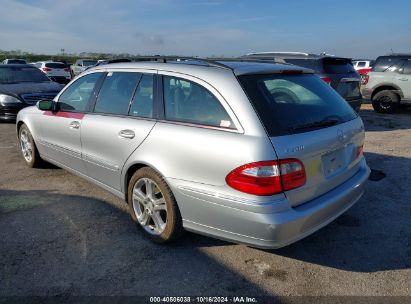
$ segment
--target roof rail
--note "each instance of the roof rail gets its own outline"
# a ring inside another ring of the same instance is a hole
[[[133,59],[136,61],[154,61],[163,63],[178,62],[185,62],[189,64],[191,63],[189,62],[195,62],[206,65],[207,66],[217,67],[230,70],[232,69],[228,66],[213,60],[206,59],[194,57],[178,56],[138,56]]]
[[[285,60],[279,57],[275,57],[267,59],[268,58],[263,58],[259,59],[255,58],[248,58],[245,56],[246,57],[242,57],[222,58],[216,58],[212,60],[214,60],[231,62],[234,61],[243,62],[247,62],[266,63],[278,63],[292,65],[292,64],[285,62]]]
[[[289,52],[283,51],[285,52],[255,52],[247,54],[246,56],[257,55],[273,54],[278,55],[300,55],[309,56],[310,54],[303,52]]]

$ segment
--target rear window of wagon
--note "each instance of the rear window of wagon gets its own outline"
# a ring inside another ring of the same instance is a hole
[[[341,96],[319,78],[317,76],[304,74],[296,75],[275,74],[271,75],[242,75],[238,77],[241,84],[258,114],[270,137],[306,132],[311,130],[338,124],[343,123],[356,118],[357,114]]]

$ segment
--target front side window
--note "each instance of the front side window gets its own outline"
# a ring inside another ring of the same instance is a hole
[[[234,129],[235,127],[232,121],[222,105],[213,94],[203,87],[193,82],[179,78],[174,77],[164,76],[163,79],[164,92],[165,110],[165,115],[167,120],[183,122],[219,127]]]
[[[70,85],[62,94],[59,98],[59,106],[61,111],[78,111],[82,112],[86,110],[88,103],[93,92],[96,84],[102,75],[102,73],[93,73],[84,76],[80,78]]]
[[[124,115],[127,115],[131,99],[138,81],[141,75],[140,73],[122,72],[110,72],[105,79],[100,91],[94,110],[94,112]]]
[[[129,114],[133,116],[148,118],[153,118],[153,85],[154,79],[152,74],[144,74],[140,82],[134,97],[132,103]]]

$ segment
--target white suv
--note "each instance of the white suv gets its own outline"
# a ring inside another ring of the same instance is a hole
[[[38,68],[44,73],[52,80],[59,83],[67,84],[71,80],[71,76],[69,68],[63,63],[61,62],[43,61],[45,62],[37,62],[33,65]]]
[[[394,113],[400,105],[411,106],[411,54],[390,54],[392,55],[381,56],[377,58],[375,65],[374,70],[364,77],[361,88],[363,98],[371,100],[375,111],[381,113]]]

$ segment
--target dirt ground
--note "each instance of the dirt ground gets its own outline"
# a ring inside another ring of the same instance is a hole
[[[365,156],[370,167],[387,176],[379,181],[369,181],[363,198],[347,212],[331,224],[303,240],[280,250],[261,250],[217,240],[189,233],[176,243],[168,246],[156,245],[145,239],[129,218],[124,203],[105,191],[61,169],[51,166],[41,169],[27,169],[17,147],[14,124],[0,123],[0,296],[27,295],[208,295],[216,296],[257,295],[283,296],[292,295],[411,295],[411,109],[392,115],[377,115],[367,103],[360,112],[366,127]]]

